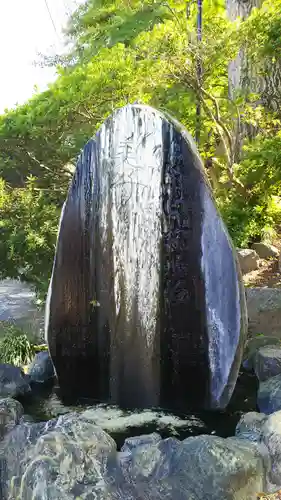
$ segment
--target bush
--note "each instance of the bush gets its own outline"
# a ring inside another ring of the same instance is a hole
[[[0,341],[0,362],[5,363],[12,364],[18,366],[22,366],[30,363],[34,356],[36,351],[35,352],[34,346],[28,338],[21,330],[17,328],[10,324],[6,329],[4,337]]]
[[[236,167],[236,175],[245,188],[246,194],[244,195],[237,191],[233,190],[228,196],[227,200],[223,199],[221,203],[221,211],[235,244],[240,248],[249,246],[251,243],[274,236],[275,228],[281,224],[281,204],[280,200],[281,186],[281,132],[275,133],[273,125],[266,138],[259,134],[255,139],[245,144],[241,162]]]
[[[60,210],[44,191],[36,188],[36,179],[30,178],[25,188],[10,188],[0,177],[0,228],[1,232],[0,247],[0,279],[9,278],[18,278],[35,285],[37,292],[46,293],[54,256]]]
[[[44,350],[48,347],[44,345],[36,346],[36,339],[29,336],[20,328],[12,324],[4,323],[0,323],[0,363],[5,363],[12,364],[16,366],[23,366],[29,364],[39,350]]]

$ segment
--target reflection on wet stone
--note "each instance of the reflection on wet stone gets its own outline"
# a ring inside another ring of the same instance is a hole
[[[246,312],[244,292],[238,262],[227,231],[217,210],[197,152],[192,140],[177,122],[146,106],[130,105],[115,112],[102,126],[94,138],[88,142],[81,153],[61,216],[55,259],[46,308],[46,336],[62,393],[91,398],[124,406],[144,408],[160,406],[172,409],[195,408],[225,408],[233,392],[243,351],[246,328]]]

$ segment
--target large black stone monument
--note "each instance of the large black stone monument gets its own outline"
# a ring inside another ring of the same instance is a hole
[[[171,409],[190,408],[224,408],[228,403],[235,385],[241,360],[246,330],[246,310],[244,292],[236,255],[226,229],[218,212],[196,148],[190,136],[172,119],[147,106],[129,105],[116,111],[103,125],[95,137],[86,144],[78,161],[75,174],[61,216],[56,252],[46,307],[46,337],[62,393],[71,396],[83,396],[131,407],[163,406]]]

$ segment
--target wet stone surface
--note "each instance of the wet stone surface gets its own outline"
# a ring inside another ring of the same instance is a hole
[[[239,372],[247,327],[247,319],[244,288],[237,256],[226,227],[216,207],[211,189],[194,141],[178,122],[152,108],[136,104],[126,106],[114,112],[82,150],[61,215],[56,252],[47,301],[46,327],[48,344],[61,388],[66,395],[75,394],[126,407],[168,407],[176,411],[184,410],[187,400],[189,409],[224,409],[229,403]]]

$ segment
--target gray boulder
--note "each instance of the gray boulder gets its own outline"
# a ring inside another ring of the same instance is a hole
[[[241,249],[237,251],[237,252],[241,270],[243,275],[258,269],[258,263],[259,257],[257,253],[253,250],[251,249]]]
[[[174,438],[162,439],[157,433],[127,439],[120,452],[117,452],[115,442],[105,431],[95,425],[88,410],[82,414],[75,413],[62,416],[47,423],[17,425],[5,438],[2,447],[6,464],[4,485],[5,495],[10,498],[20,498],[26,500],[33,498],[69,500],[77,498],[104,500],[135,500],[139,499],[154,500],[218,500],[256,500],[256,493],[265,489],[265,478],[268,467],[267,458],[258,445],[239,438],[224,439],[212,436],[201,436],[187,439],[182,442]]]
[[[277,248],[270,244],[265,242],[260,242],[258,243],[254,243],[252,246],[253,250],[256,251],[256,252],[261,259],[267,259],[279,257],[279,251]]]
[[[104,496],[107,487],[104,480],[106,473],[106,464],[112,454],[116,457],[116,445],[113,439],[100,428],[94,425],[92,421],[83,418],[76,413],[64,415],[47,423],[31,424],[23,424],[18,426],[5,438],[3,446],[7,474],[5,478],[6,494],[9,498],[18,498],[19,494],[22,500],[29,500],[33,497],[58,500],[76,498],[91,498],[90,494],[95,493],[94,498],[103,499],[108,497]]]
[[[30,393],[31,391],[28,379],[20,368],[12,365],[6,364],[0,364],[0,398],[10,397],[15,398],[24,396]]]
[[[257,442],[267,464],[266,469],[266,487],[264,491],[271,493],[275,492],[281,488],[281,411],[278,411],[269,416],[252,412],[243,416],[237,426],[236,431],[236,436],[241,439]]]
[[[278,411],[267,418],[263,426],[261,439],[267,448],[268,449],[271,461],[271,466],[269,470],[269,475],[268,479],[270,486],[270,490],[274,491],[281,488],[281,411]]]
[[[246,290],[247,307],[249,324],[248,325],[248,332],[250,336],[254,336],[258,334],[263,334],[268,336],[281,338],[281,288],[262,288],[258,287],[254,288],[247,287]]]
[[[260,382],[266,381],[267,379],[276,375],[281,374],[281,344],[280,347],[274,346],[265,346],[258,349],[254,358],[254,370],[256,375]]]
[[[11,398],[6,398],[4,399],[0,399],[0,439],[4,438],[4,435],[11,431],[20,421],[22,417],[23,413],[23,408],[21,404],[17,401]]]
[[[236,437],[243,439],[247,439],[253,442],[260,442],[262,430],[264,424],[268,417],[264,413],[250,412],[243,415],[237,425],[235,433]]]
[[[36,383],[43,384],[48,382],[52,380],[55,376],[54,367],[50,356],[48,351],[41,351],[36,354],[31,364],[28,368],[27,373],[29,375],[30,383]]]
[[[266,380],[266,381],[260,383],[257,399],[257,403],[260,411],[266,414],[270,414],[275,412],[281,409],[281,374],[280,374]]]
[[[160,499],[164,498],[171,500],[183,499],[194,500],[222,500],[256,500],[256,493],[263,490],[265,485],[264,480],[267,463],[258,446],[252,443],[235,438],[227,439],[207,435],[189,438],[182,442],[171,438],[138,445],[124,455],[120,454],[119,458],[123,475],[130,484],[135,484],[137,494],[134,498]],[[118,498],[127,498],[124,496]]]
[[[277,346],[281,348],[281,343],[280,338],[276,337],[272,337],[261,335],[248,339],[246,343],[243,358],[243,368],[249,371],[254,370],[254,364],[257,351],[262,347],[267,346]]]

